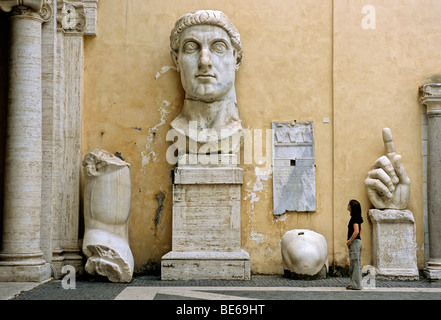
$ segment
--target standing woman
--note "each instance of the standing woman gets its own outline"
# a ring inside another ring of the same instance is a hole
[[[349,249],[350,265],[350,278],[351,284],[345,288],[348,290],[362,290],[362,278],[361,257],[362,245],[361,236],[363,219],[362,219],[360,203],[356,200],[351,200],[346,209],[350,212],[351,218],[348,225],[347,241],[346,245],[347,245]]]

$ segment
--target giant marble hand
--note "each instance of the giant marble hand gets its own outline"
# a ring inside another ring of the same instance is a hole
[[[410,180],[402,164],[402,158],[396,152],[391,131],[389,128],[384,128],[382,132],[386,155],[382,156],[375,161],[365,181],[365,185],[369,199],[376,209],[396,209],[401,210],[406,209],[410,194]]]

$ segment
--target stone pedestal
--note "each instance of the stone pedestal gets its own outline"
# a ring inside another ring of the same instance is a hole
[[[162,257],[161,268],[161,280],[199,280],[203,279],[250,280],[250,261],[249,254],[241,249],[240,218],[241,186],[243,182],[242,170],[231,161],[236,156],[222,155],[219,159],[216,154],[216,160],[210,164],[201,164],[200,158],[197,164],[188,164],[192,160],[187,156],[181,158],[174,172],[172,251]]]
[[[427,278],[431,280],[441,280],[441,168],[440,164],[441,160],[441,83],[424,84],[420,89],[420,95],[422,103],[427,106],[427,197],[429,240],[429,260],[424,271]]]
[[[376,278],[384,279],[418,280],[419,276],[417,265],[415,233],[415,222],[412,212],[408,210],[401,210],[387,209],[383,210],[377,209],[372,209],[367,213],[373,225],[372,247],[373,265],[376,269]]]

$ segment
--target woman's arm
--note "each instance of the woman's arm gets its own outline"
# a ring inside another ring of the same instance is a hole
[[[359,225],[358,223],[354,223],[353,225],[354,231],[352,235],[348,241],[347,240],[347,244],[348,248],[349,246],[358,235],[360,232]]]

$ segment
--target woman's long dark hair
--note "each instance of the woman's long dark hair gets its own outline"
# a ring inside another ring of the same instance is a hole
[[[356,200],[352,199],[354,200],[350,200],[349,205],[351,209],[351,217],[355,218],[356,219],[360,219],[361,224],[363,221],[362,216],[361,207],[360,203]]]

